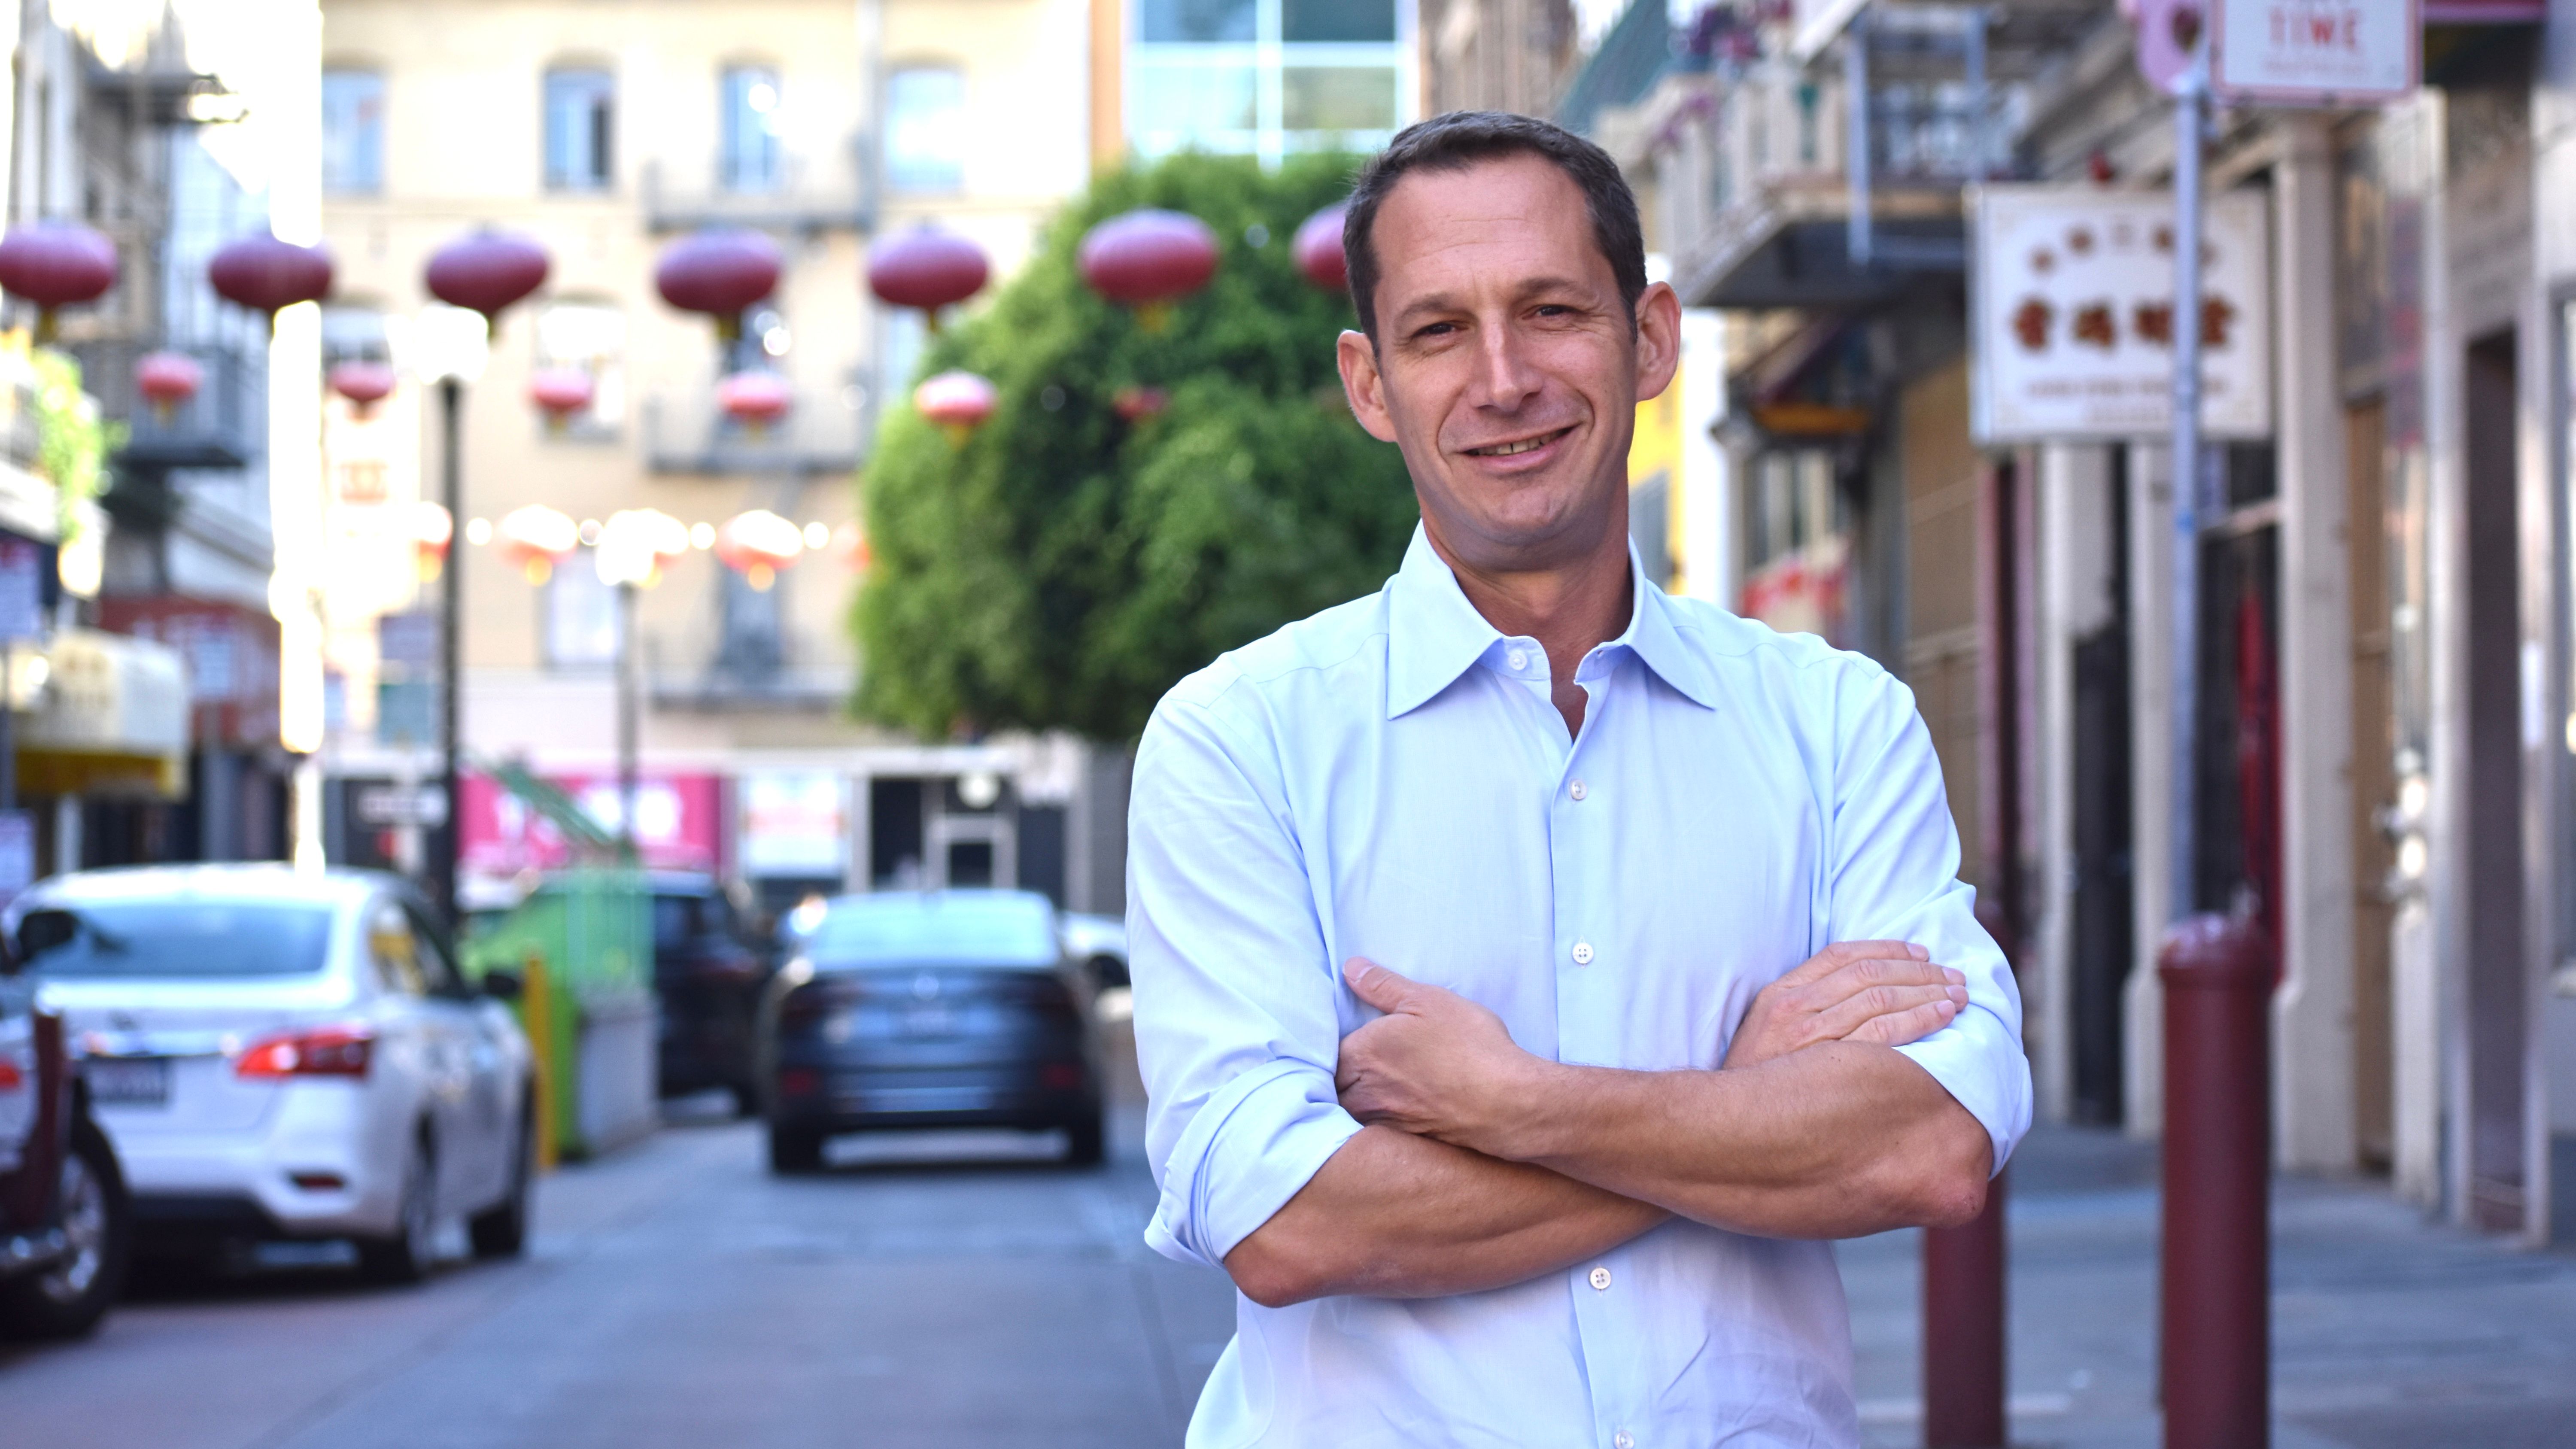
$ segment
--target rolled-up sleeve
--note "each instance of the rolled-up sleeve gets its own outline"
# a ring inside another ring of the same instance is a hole
[[[1333,1079],[1340,1035],[1336,979],[1272,750],[1256,724],[1227,718],[1225,695],[1203,677],[1187,682],[1158,708],[1139,746],[1129,809],[1128,922],[1139,1064],[1149,1096],[1147,1146],[1161,1195],[1145,1239],[1165,1256],[1214,1267],[1291,1198],[1360,1127],[1338,1102]]]
[[[1958,879],[1960,847],[1937,756],[1908,689],[1874,666],[1861,666],[1845,676],[1837,703],[1838,745],[1830,835],[1827,940],[1897,939],[1923,945],[1937,961],[1966,975],[1970,1004],[1949,1026],[1898,1050],[1926,1070],[1987,1129],[1993,1144],[1992,1170],[1999,1172],[2030,1124],[2033,1088],[2022,1044],[2021,1002],[2009,965],[1988,932],[1975,920],[1975,890]]]

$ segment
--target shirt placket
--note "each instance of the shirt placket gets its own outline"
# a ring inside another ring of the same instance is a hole
[[[1584,726],[1566,754],[1548,806],[1559,1060],[1592,1065],[1618,1065],[1622,1025],[1620,977],[1630,963],[1615,960],[1611,848],[1618,800],[1608,763],[1611,735],[1608,714],[1619,653],[1599,649],[1585,658],[1575,678],[1588,692]],[[1633,1377],[1640,1315],[1634,1308],[1629,1249],[1623,1244],[1567,1270],[1600,1449],[1635,1449],[1639,1425]]]

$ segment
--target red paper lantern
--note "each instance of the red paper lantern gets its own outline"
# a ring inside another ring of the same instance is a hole
[[[588,371],[577,368],[552,368],[539,371],[531,377],[528,387],[528,399],[545,414],[549,432],[562,432],[572,416],[589,409],[595,398],[595,381]]]
[[[431,257],[424,274],[425,288],[439,301],[482,314],[490,322],[496,322],[500,313],[540,289],[550,273],[550,261],[544,249],[528,238],[485,228],[444,245]]]
[[[392,367],[383,362],[364,360],[348,360],[336,364],[329,370],[328,381],[331,388],[352,403],[355,415],[363,419],[372,413],[374,405],[390,395],[396,384],[396,375]]]
[[[755,591],[764,592],[774,584],[777,571],[791,565],[804,550],[803,532],[795,523],[769,510],[750,510],[733,518],[719,528],[713,549],[720,562],[742,574]]]
[[[972,372],[947,371],[927,379],[916,388],[913,397],[915,409],[927,420],[947,431],[954,443],[962,444],[969,433],[988,419],[998,406],[998,391],[990,381]]]
[[[1128,386],[1118,389],[1113,396],[1113,409],[1121,419],[1133,424],[1160,415],[1169,408],[1170,396],[1167,390],[1157,387]]]
[[[529,504],[504,515],[495,525],[493,547],[503,560],[519,568],[531,586],[546,583],[555,565],[579,548],[579,527],[568,515],[543,504]]]
[[[39,306],[38,341],[50,341],[54,332],[54,314],[59,307],[96,300],[113,286],[118,274],[118,257],[114,244],[103,234],[74,222],[42,222],[10,229],[0,240],[0,288]]]
[[[855,573],[863,573],[872,565],[872,549],[866,531],[857,523],[844,523],[833,531],[831,545],[834,555],[846,568]]]
[[[674,244],[665,252],[654,273],[658,292],[674,308],[710,314],[715,318],[720,339],[729,343],[740,335],[740,313],[775,291],[783,266],[780,250],[770,238],[756,231],[736,228],[702,230]]]
[[[1214,275],[1220,258],[1215,232],[1195,217],[1166,210],[1144,209],[1111,218],[1093,227],[1080,245],[1077,264],[1087,284],[1107,300],[1140,308],[1140,320],[1156,331],[1166,322],[1171,304],[1200,290]]]
[[[989,279],[989,263],[981,248],[965,237],[924,225],[882,240],[870,251],[866,278],[873,294],[889,305],[924,310],[934,331],[938,328],[941,308],[962,303],[981,289]]]
[[[411,528],[418,576],[423,582],[437,579],[452,545],[454,530],[452,517],[444,506],[432,499],[414,502],[411,508]]]
[[[1349,283],[1343,235],[1347,207],[1342,203],[1336,203],[1318,211],[1300,225],[1293,240],[1292,255],[1299,270],[1318,287],[1337,292],[1347,291]]]
[[[135,385],[161,422],[168,423],[178,407],[193,398],[203,384],[203,368],[196,360],[184,354],[157,350],[139,359],[135,371]]]
[[[295,245],[264,232],[237,239],[217,251],[208,264],[208,279],[214,290],[230,302],[267,315],[273,326],[276,313],[289,306],[322,300],[331,290],[335,268],[324,247]]]
[[[788,381],[778,373],[766,370],[749,370],[727,376],[717,385],[716,400],[721,410],[756,436],[786,415],[792,407],[793,393]]]

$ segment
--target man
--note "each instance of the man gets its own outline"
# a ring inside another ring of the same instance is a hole
[[[1209,1378],[1189,1434],[1192,1445],[1850,1445],[1858,1440],[1846,1310],[1827,1238],[1968,1219],[2029,1120],[2017,998],[2001,955],[1975,923],[1934,754],[1907,691],[1873,663],[1655,590],[1627,548],[1625,464],[1636,404],[1674,376],[1680,314],[1670,288],[1646,283],[1635,203],[1606,154],[1543,121],[1468,112],[1410,127],[1361,174],[1344,233],[1361,332],[1342,334],[1339,364],[1356,417],[1406,458],[1424,520],[1400,571],[1380,594],[1324,612],[1221,659],[1164,699],[1139,746],[1131,813],[1131,931],[1139,1056],[1151,1098],[1148,1148],[1163,1191],[1147,1237],[1164,1254],[1225,1269],[1239,1287],[1239,1333]]]

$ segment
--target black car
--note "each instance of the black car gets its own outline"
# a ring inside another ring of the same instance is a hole
[[[818,1168],[829,1135],[868,1130],[989,1126],[1064,1130],[1072,1163],[1097,1163],[1104,1148],[1103,1087],[1089,981],[1065,951],[1055,912],[1044,896],[1020,891],[949,890],[844,896],[834,901],[771,986],[764,1014],[770,1154],[774,1171],[795,1172]]]
[[[59,1016],[38,1009],[33,979],[19,973],[13,956],[0,966],[0,1334],[28,1338],[69,1338],[92,1330],[121,1289],[131,1249],[131,1205],[111,1142],[90,1116],[87,1090],[77,1072]]]
[[[724,888],[708,876],[658,872],[647,879],[652,901],[655,988],[660,1010],[659,1091],[668,1097],[721,1088],[730,1092],[745,1115],[758,1110],[760,1095],[755,1065],[757,1020],[762,991],[770,978],[769,957],[752,942]]]

